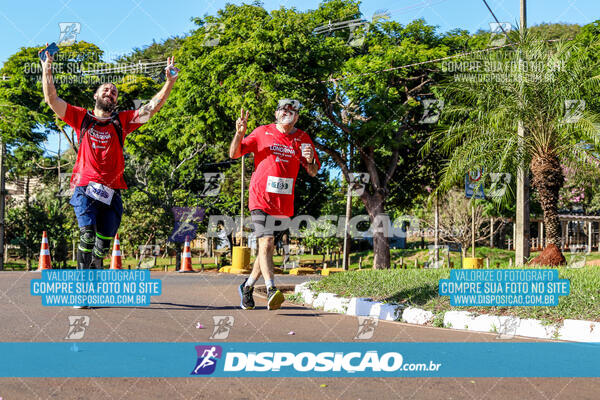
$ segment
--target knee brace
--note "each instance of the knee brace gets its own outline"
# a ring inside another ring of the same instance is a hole
[[[102,268],[102,261],[108,254],[112,238],[101,235],[97,232],[95,236],[95,241],[92,254],[93,256],[93,265],[97,268]]]
[[[80,228],[80,241],[78,247],[77,255],[78,263],[78,268],[86,269],[90,267],[92,259],[92,251],[94,246],[95,238],[95,232],[92,226],[85,226]]]

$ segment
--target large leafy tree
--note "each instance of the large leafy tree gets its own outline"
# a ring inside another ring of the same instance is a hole
[[[463,59],[472,68],[462,77],[452,76],[438,89],[448,103],[444,111],[447,125],[429,140],[429,144],[442,143],[450,158],[445,166],[442,187],[447,189],[464,179],[464,174],[475,166],[483,167],[486,175],[491,172],[510,172],[515,176],[518,164],[524,163],[530,167],[533,176],[532,183],[537,192],[543,212],[548,243],[559,245],[561,236],[558,215],[558,198],[564,179],[561,163],[585,163],[598,149],[600,138],[597,124],[600,118],[594,107],[583,107],[583,102],[599,89],[598,63],[583,55],[595,53],[597,49],[576,41],[549,42],[523,32],[513,35],[514,46]],[[525,134],[523,140],[519,140],[517,135],[518,121],[522,121]]]
[[[200,27],[185,39],[175,58],[182,64],[181,78],[172,95],[174,106],[164,110],[157,117],[151,139],[175,154],[182,154],[206,142],[215,161],[225,161],[227,147],[233,134],[234,122],[241,106],[251,110],[249,128],[272,122],[277,100],[281,98],[298,98],[306,106],[301,112],[298,126],[309,133],[329,165],[340,170],[347,179],[350,172],[369,172],[371,183],[361,200],[372,220],[386,212],[386,204],[397,169],[408,172],[416,170],[415,164],[421,162],[410,149],[424,142],[429,128],[418,122],[423,113],[421,100],[430,95],[429,85],[435,81],[436,69],[426,66],[397,69],[383,73],[378,70],[419,62],[446,55],[470,40],[462,33],[455,33],[458,38],[452,43],[444,43],[443,38],[421,21],[405,26],[392,22],[376,22],[365,37],[366,46],[348,46],[350,31],[346,29],[327,35],[314,34],[313,30],[330,22],[362,18],[357,2],[333,0],[321,4],[317,10],[305,12],[282,8],[269,13],[257,5],[228,5],[214,16],[195,20]],[[389,267],[389,249],[383,233],[377,233],[374,242],[376,268]],[[409,200],[412,187],[403,186],[400,178],[393,189],[403,193],[398,199]],[[351,75],[348,79],[334,80],[345,75]]]
[[[16,178],[21,178],[28,182],[31,177],[53,172],[53,177],[47,182],[49,190],[55,190],[58,165],[72,169],[78,147],[74,130],[59,119],[43,101],[40,79],[41,71],[38,53],[39,47],[23,48],[8,59],[1,71],[11,78],[0,83],[0,96],[1,100],[0,115],[3,123],[0,128],[9,146],[10,175]],[[55,85],[60,96],[71,104],[91,109],[94,105],[93,94],[100,83],[108,81],[116,84],[120,91],[119,102],[120,109],[133,108],[135,99],[148,99],[158,91],[160,84],[153,75],[156,69],[120,69],[102,60],[103,52],[95,44],[79,42],[69,46],[61,46],[53,64]],[[69,236],[63,232],[72,232],[73,218],[70,208],[63,197],[49,195],[42,201],[31,202],[27,199],[20,212],[29,221],[39,206],[43,206],[48,218],[44,220],[52,242],[56,242],[52,249],[57,249],[59,258],[63,257],[65,243]],[[40,142],[53,130],[64,137],[71,149],[61,155],[59,165],[57,158],[40,160]],[[179,41],[169,39],[162,45],[151,45],[146,56],[153,59],[158,50],[170,51]],[[31,253],[29,244],[39,242],[38,233],[28,228],[23,231],[24,237],[21,241]],[[143,228],[144,220],[150,220],[157,214],[155,207],[144,216],[137,213],[134,220]],[[137,62],[143,51],[136,48],[131,57],[119,61],[123,63]],[[142,230],[131,224],[127,227],[137,233]],[[140,211],[151,207],[148,199],[143,207],[138,207]],[[164,61],[167,56],[159,53],[160,61]],[[140,206],[140,201],[133,201],[131,206]],[[132,239],[142,240],[139,235],[132,235]],[[162,231],[151,226],[156,233]],[[31,153],[37,154],[37,158],[32,158]],[[130,157],[126,155],[128,166]],[[158,66],[159,73],[164,71]]]
[[[432,179],[431,166],[439,156],[433,154],[425,160],[419,158],[416,150],[424,144],[430,132],[430,125],[422,123],[424,114],[423,99],[434,99],[430,88],[437,80],[439,70],[434,63],[422,63],[450,54],[468,43],[469,39],[463,32],[454,32],[449,40],[435,32],[435,28],[418,20],[405,26],[394,22],[379,22],[371,26],[364,48],[355,49],[345,58],[337,75],[343,79],[329,81],[320,91],[314,91],[314,100],[319,118],[314,122],[321,133],[317,147],[327,153],[348,180],[351,172],[369,172],[370,183],[360,198],[372,222],[377,223],[377,217],[385,215],[388,210],[388,200],[393,199],[393,206],[408,205]],[[373,236],[374,256],[374,268],[388,268],[391,262],[388,241],[382,229],[376,229]]]
[[[21,247],[22,253],[26,260],[27,270],[31,269],[31,260],[35,250],[35,243],[40,239],[36,237],[40,230],[36,228],[46,218],[40,219],[39,214],[43,211],[42,204],[38,201],[34,203],[32,196],[31,183],[33,177],[39,174],[39,168],[37,164],[42,157],[42,150],[34,144],[28,143],[16,148],[9,159],[8,165],[9,177],[15,180],[21,178],[24,185],[24,201],[20,206],[21,212],[17,222],[23,225],[16,231],[20,238],[19,243]]]
[[[1,72],[11,78],[5,82],[1,83],[8,99],[13,103],[25,108],[36,117],[37,130],[44,137],[52,131],[60,132],[67,140],[71,147],[77,150],[77,144],[73,130],[67,127],[50,109],[44,102],[41,81],[41,68],[38,52],[43,46],[24,47],[10,57],[3,65]],[[107,64],[102,61],[103,52],[96,45],[82,41],[69,46],[61,46],[53,64],[55,85],[60,96],[69,103],[88,108],[93,105],[93,94],[100,82],[101,77],[91,74],[85,74],[84,71],[104,69]],[[104,79],[117,79],[123,74],[116,74],[110,77],[103,76]],[[36,131],[30,124],[30,132]]]
[[[234,132],[235,120],[241,107],[252,109],[251,126],[273,122],[277,99],[285,97],[306,98],[299,95],[296,73],[311,74],[311,81],[324,75],[310,68],[318,65],[324,71],[331,56],[323,49],[314,54],[310,52],[312,44],[316,46],[316,39],[310,35],[310,20],[308,15],[291,10],[277,10],[270,14],[258,5],[228,5],[215,16],[195,20],[199,28],[183,39],[174,57],[181,69],[179,79],[166,106],[146,125],[128,139],[129,145],[128,177],[134,191],[142,192],[151,203],[165,211],[175,206],[204,207],[207,214],[238,215],[240,200],[240,162],[228,160],[227,149]],[[330,188],[313,178],[300,174],[296,188],[301,212],[317,213],[322,206],[324,194]],[[202,197],[205,172],[222,172],[225,178],[221,185],[221,191],[218,197]],[[252,169],[252,159],[246,161],[246,183]],[[305,128],[304,114],[299,127]],[[327,179],[324,172],[319,178]],[[220,23],[224,28],[220,34]],[[346,52],[345,46],[339,48]]]

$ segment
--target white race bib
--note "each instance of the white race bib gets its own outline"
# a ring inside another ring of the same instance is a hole
[[[292,178],[287,178],[268,176],[266,188],[267,193],[268,192],[280,194],[292,194],[294,179]]]
[[[114,190],[108,187],[98,183],[94,182],[89,182],[85,192],[87,196],[108,205],[110,205],[114,194]]]

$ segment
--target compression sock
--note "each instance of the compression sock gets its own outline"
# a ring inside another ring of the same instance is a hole
[[[93,248],[92,255],[92,266],[99,269],[103,269],[103,260],[108,254],[112,237],[107,237],[100,234],[96,232],[95,244]]]
[[[94,230],[92,226],[85,226],[80,228],[80,242],[78,246],[77,255],[77,265],[78,269],[89,269],[91,265],[92,261],[92,250],[94,246]]]

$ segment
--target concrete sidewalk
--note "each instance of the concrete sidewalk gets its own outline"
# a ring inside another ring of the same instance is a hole
[[[68,317],[75,315],[89,316],[90,322],[81,341],[100,342],[299,342],[353,342],[359,329],[356,317],[326,313],[286,302],[279,311],[267,311],[265,300],[256,296],[257,310],[240,310],[237,287],[245,277],[208,272],[195,274],[152,273],[152,279],[162,279],[163,295],[153,298],[150,307],[102,308],[78,310],[67,307],[42,307],[40,298],[30,296],[30,279],[41,277],[39,273],[25,272],[0,272],[0,334],[4,342],[75,342],[65,339],[69,328]],[[230,399],[336,399],[340,398],[385,399],[409,398],[424,399],[500,398],[549,399],[598,398],[600,379],[466,378],[261,378],[195,378],[0,378],[0,396],[3,400],[16,398],[91,399],[190,399],[195,398]],[[458,331],[381,321],[369,341],[439,342],[497,341],[496,334]],[[214,324],[212,316],[229,316],[235,319],[228,337],[222,340],[211,339]],[[297,284],[317,277],[295,276],[276,276],[276,284],[280,286]],[[205,329],[196,328],[199,322]],[[533,341],[519,338],[514,341]]]

